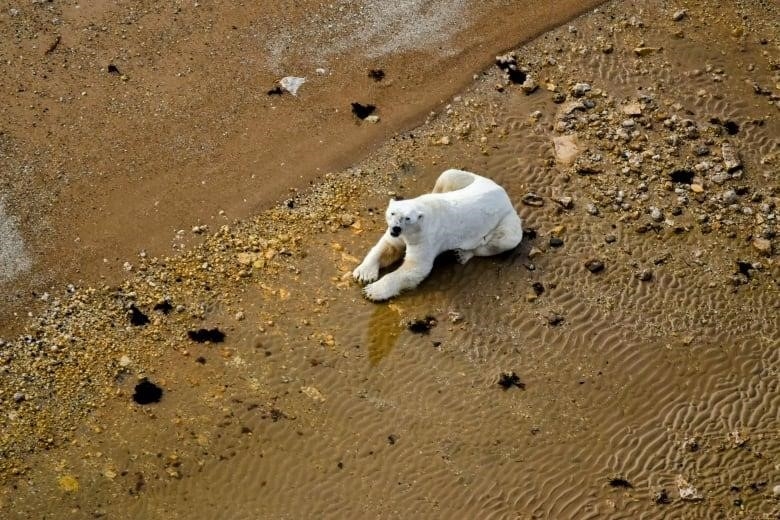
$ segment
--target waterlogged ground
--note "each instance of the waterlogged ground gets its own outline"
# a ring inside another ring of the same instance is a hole
[[[49,295],[48,310],[2,352],[5,379],[14,383],[11,395],[3,394],[2,445],[6,475],[0,506],[8,518],[413,518],[777,518],[780,513],[780,346],[777,250],[780,60],[777,5],[758,2],[612,2],[525,45],[500,61],[516,65],[512,83],[498,67],[491,67],[420,127],[397,135],[364,160],[249,220],[220,220],[179,237],[183,252],[172,257],[131,257],[126,282]],[[506,187],[525,222],[527,236],[515,252],[461,266],[446,256],[419,289],[380,306],[363,300],[349,273],[383,230],[383,209],[390,195],[414,196],[428,190],[446,167],[460,167],[488,175]]]

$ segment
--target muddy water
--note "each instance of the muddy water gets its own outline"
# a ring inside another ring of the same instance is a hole
[[[18,517],[62,516],[62,512],[112,518],[777,518],[780,506],[771,489],[780,482],[780,367],[778,275],[775,256],[761,256],[750,243],[765,223],[760,205],[777,199],[778,111],[744,79],[773,87],[778,43],[761,44],[778,24],[775,9],[758,21],[759,3],[751,3],[734,12],[719,3],[693,4],[682,22],[671,21],[675,8],[650,2],[617,2],[534,41],[517,51],[543,88],[527,97],[515,86],[495,90],[501,75],[490,69],[427,125],[397,138],[364,163],[333,181],[359,187],[341,203],[360,225],[313,226],[277,274],[236,286],[212,285],[230,297],[215,296],[197,326],[219,326],[229,333],[225,344],[197,345],[181,340],[153,362],[131,364],[115,382],[116,399],[98,409],[71,436],[71,445],[38,457],[26,476],[4,495],[6,509]],[[369,304],[345,276],[382,231],[381,212],[390,191],[410,196],[429,189],[440,170],[453,165],[487,174],[506,187],[531,232],[517,251],[461,266],[444,257],[420,288],[386,305]],[[585,82],[604,93],[586,96],[596,105],[564,133],[577,134],[584,157],[598,165],[602,173],[582,176],[555,161],[552,142],[563,109],[543,87],[548,82],[567,88],[567,82]],[[707,199],[699,203],[690,188],[666,184],[671,165],[690,167],[713,156],[694,157],[694,149],[703,145],[717,155],[725,138],[738,147],[744,167],[741,175],[718,183],[702,172]],[[597,135],[604,120],[586,117],[603,112],[607,128],[625,128],[623,106],[640,100],[643,135],[628,144]],[[128,399],[141,375],[150,376],[167,391],[160,404],[141,408]],[[703,136],[678,144],[663,121],[674,115],[695,121]],[[761,199],[742,199],[737,209],[717,203],[723,191],[742,187]],[[740,130],[730,137],[710,132],[714,119],[737,122]],[[406,323],[430,316],[438,321],[427,334],[412,334]],[[496,382],[502,373],[516,372],[525,388],[502,389]],[[650,153],[633,169],[625,152],[638,142]],[[649,206],[664,208],[664,224],[649,230]],[[677,483],[682,476],[702,497],[686,501]],[[519,203],[529,191],[545,198],[541,208]],[[733,282],[741,261],[750,263],[746,283]],[[639,60],[633,49],[641,44],[661,49]],[[597,257],[606,267],[591,274],[583,263]],[[574,207],[566,210],[551,199],[572,195]],[[64,475],[78,480],[78,491],[65,489]],[[454,136],[451,146],[435,145],[442,135]],[[553,235],[564,240],[560,247],[549,245]],[[743,27],[743,14],[755,22]]]

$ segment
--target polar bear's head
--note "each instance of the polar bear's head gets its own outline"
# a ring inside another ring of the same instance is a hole
[[[386,211],[386,220],[390,234],[394,237],[399,237],[402,233],[411,234],[419,231],[421,222],[424,216],[418,204],[413,200],[391,200]]]

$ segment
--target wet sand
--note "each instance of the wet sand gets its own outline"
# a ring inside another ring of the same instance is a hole
[[[511,84],[497,67],[489,67],[419,126],[395,135],[363,161],[326,175],[310,189],[247,220],[219,219],[200,235],[187,232],[179,255],[135,257],[124,282],[53,295],[47,310],[4,352],[3,449],[6,479],[0,505],[10,518],[54,516],[137,518],[463,517],[474,518],[776,518],[780,512],[780,421],[776,212],[778,204],[778,12],[762,3],[686,3],[688,9],[650,2],[613,2],[516,49],[516,62],[539,86]],[[489,175],[506,187],[525,222],[528,236],[515,252],[461,266],[445,257],[419,289],[381,306],[366,302],[348,274],[383,230],[382,212],[390,194],[412,196],[429,190],[440,170],[454,165]],[[160,403],[138,405],[131,396],[142,377],[164,389]],[[196,343],[187,331],[216,328],[227,334],[223,343]],[[427,334],[412,332],[407,325],[418,319],[433,324]],[[497,382],[515,372],[520,384],[504,388]],[[564,158],[562,146],[574,144],[574,156]]]
[[[553,11],[539,8],[536,2],[419,1],[347,3],[296,2],[294,6],[221,2],[163,5],[156,2],[78,2],[71,0],[8,7],[0,16],[0,79],[0,168],[4,171],[0,191],[10,215],[17,219],[31,260],[29,270],[0,279],[0,335],[7,336],[36,305],[37,296],[72,283],[116,282],[124,277],[123,263],[143,250],[155,255],[169,255],[177,245],[171,241],[176,231],[203,224],[218,225],[224,214],[231,218],[249,217],[304,188],[325,173],[349,166],[396,132],[420,123],[426,114],[471,81],[473,73],[488,65],[494,54],[565,21],[600,2],[555,1]],[[308,78],[298,97],[266,95],[281,77],[290,75]],[[349,109],[352,102],[376,105],[381,124],[359,124]],[[370,69],[383,69],[385,78],[378,82],[367,76]]]

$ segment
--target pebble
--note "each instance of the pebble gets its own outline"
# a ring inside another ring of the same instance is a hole
[[[653,273],[652,270],[648,269],[644,269],[639,272],[636,274],[638,280],[645,282],[651,281],[653,277]]]
[[[521,84],[521,88],[526,94],[530,94],[537,90],[539,84],[530,76],[528,76],[525,81]]]
[[[14,393],[13,398],[14,402],[19,403],[23,402],[26,398],[25,394],[21,392],[18,392]]]
[[[380,117],[378,115],[374,114],[368,116],[363,120],[370,123],[377,123],[380,121]]]
[[[682,9],[677,11],[673,14],[672,19],[674,21],[679,21],[683,20],[686,16],[688,12],[684,9]]]
[[[604,270],[604,264],[601,260],[595,259],[589,259],[583,264],[591,273],[598,273]]]
[[[549,245],[552,247],[560,247],[564,245],[564,241],[561,238],[557,237],[551,237],[549,240]]]
[[[761,254],[765,256],[770,256],[772,253],[772,244],[770,240],[763,238],[755,238],[752,242],[753,247]]]
[[[664,217],[662,212],[659,208],[655,207],[652,207],[650,213],[651,219],[656,222],[660,222],[664,220]]]
[[[722,144],[721,148],[721,152],[725,167],[728,172],[732,172],[741,168],[742,164],[738,154],[735,147],[731,143],[727,141]]]
[[[525,195],[521,199],[523,203],[529,206],[539,207],[543,206],[544,202],[543,198],[537,194],[533,193],[534,192],[530,192]]]
[[[721,195],[721,200],[726,204],[733,204],[738,202],[739,198],[737,194],[734,190],[728,190]]]
[[[634,48],[634,53],[638,56],[643,57],[656,52],[660,50],[659,48],[651,47],[636,47],[638,48]]]
[[[675,484],[678,488],[678,491],[681,499],[685,501],[698,501],[704,499],[700,492],[685,479],[682,475],[678,475],[675,479]]]
[[[780,498],[780,484],[773,486],[773,494],[775,498]]]
[[[589,202],[586,206],[586,211],[589,215],[595,216],[599,215],[599,211],[598,207],[594,204]]]
[[[571,94],[575,97],[580,97],[584,96],[588,92],[592,90],[591,84],[585,83],[576,83],[570,90]]]
[[[564,165],[572,165],[579,153],[576,137],[573,135],[554,136],[553,141],[555,157],[557,162]]]
[[[562,207],[566,209],[571,209],[573,206],[573,198],[569,196],[563,196],[559,197],[553,198],[554,201]]]

